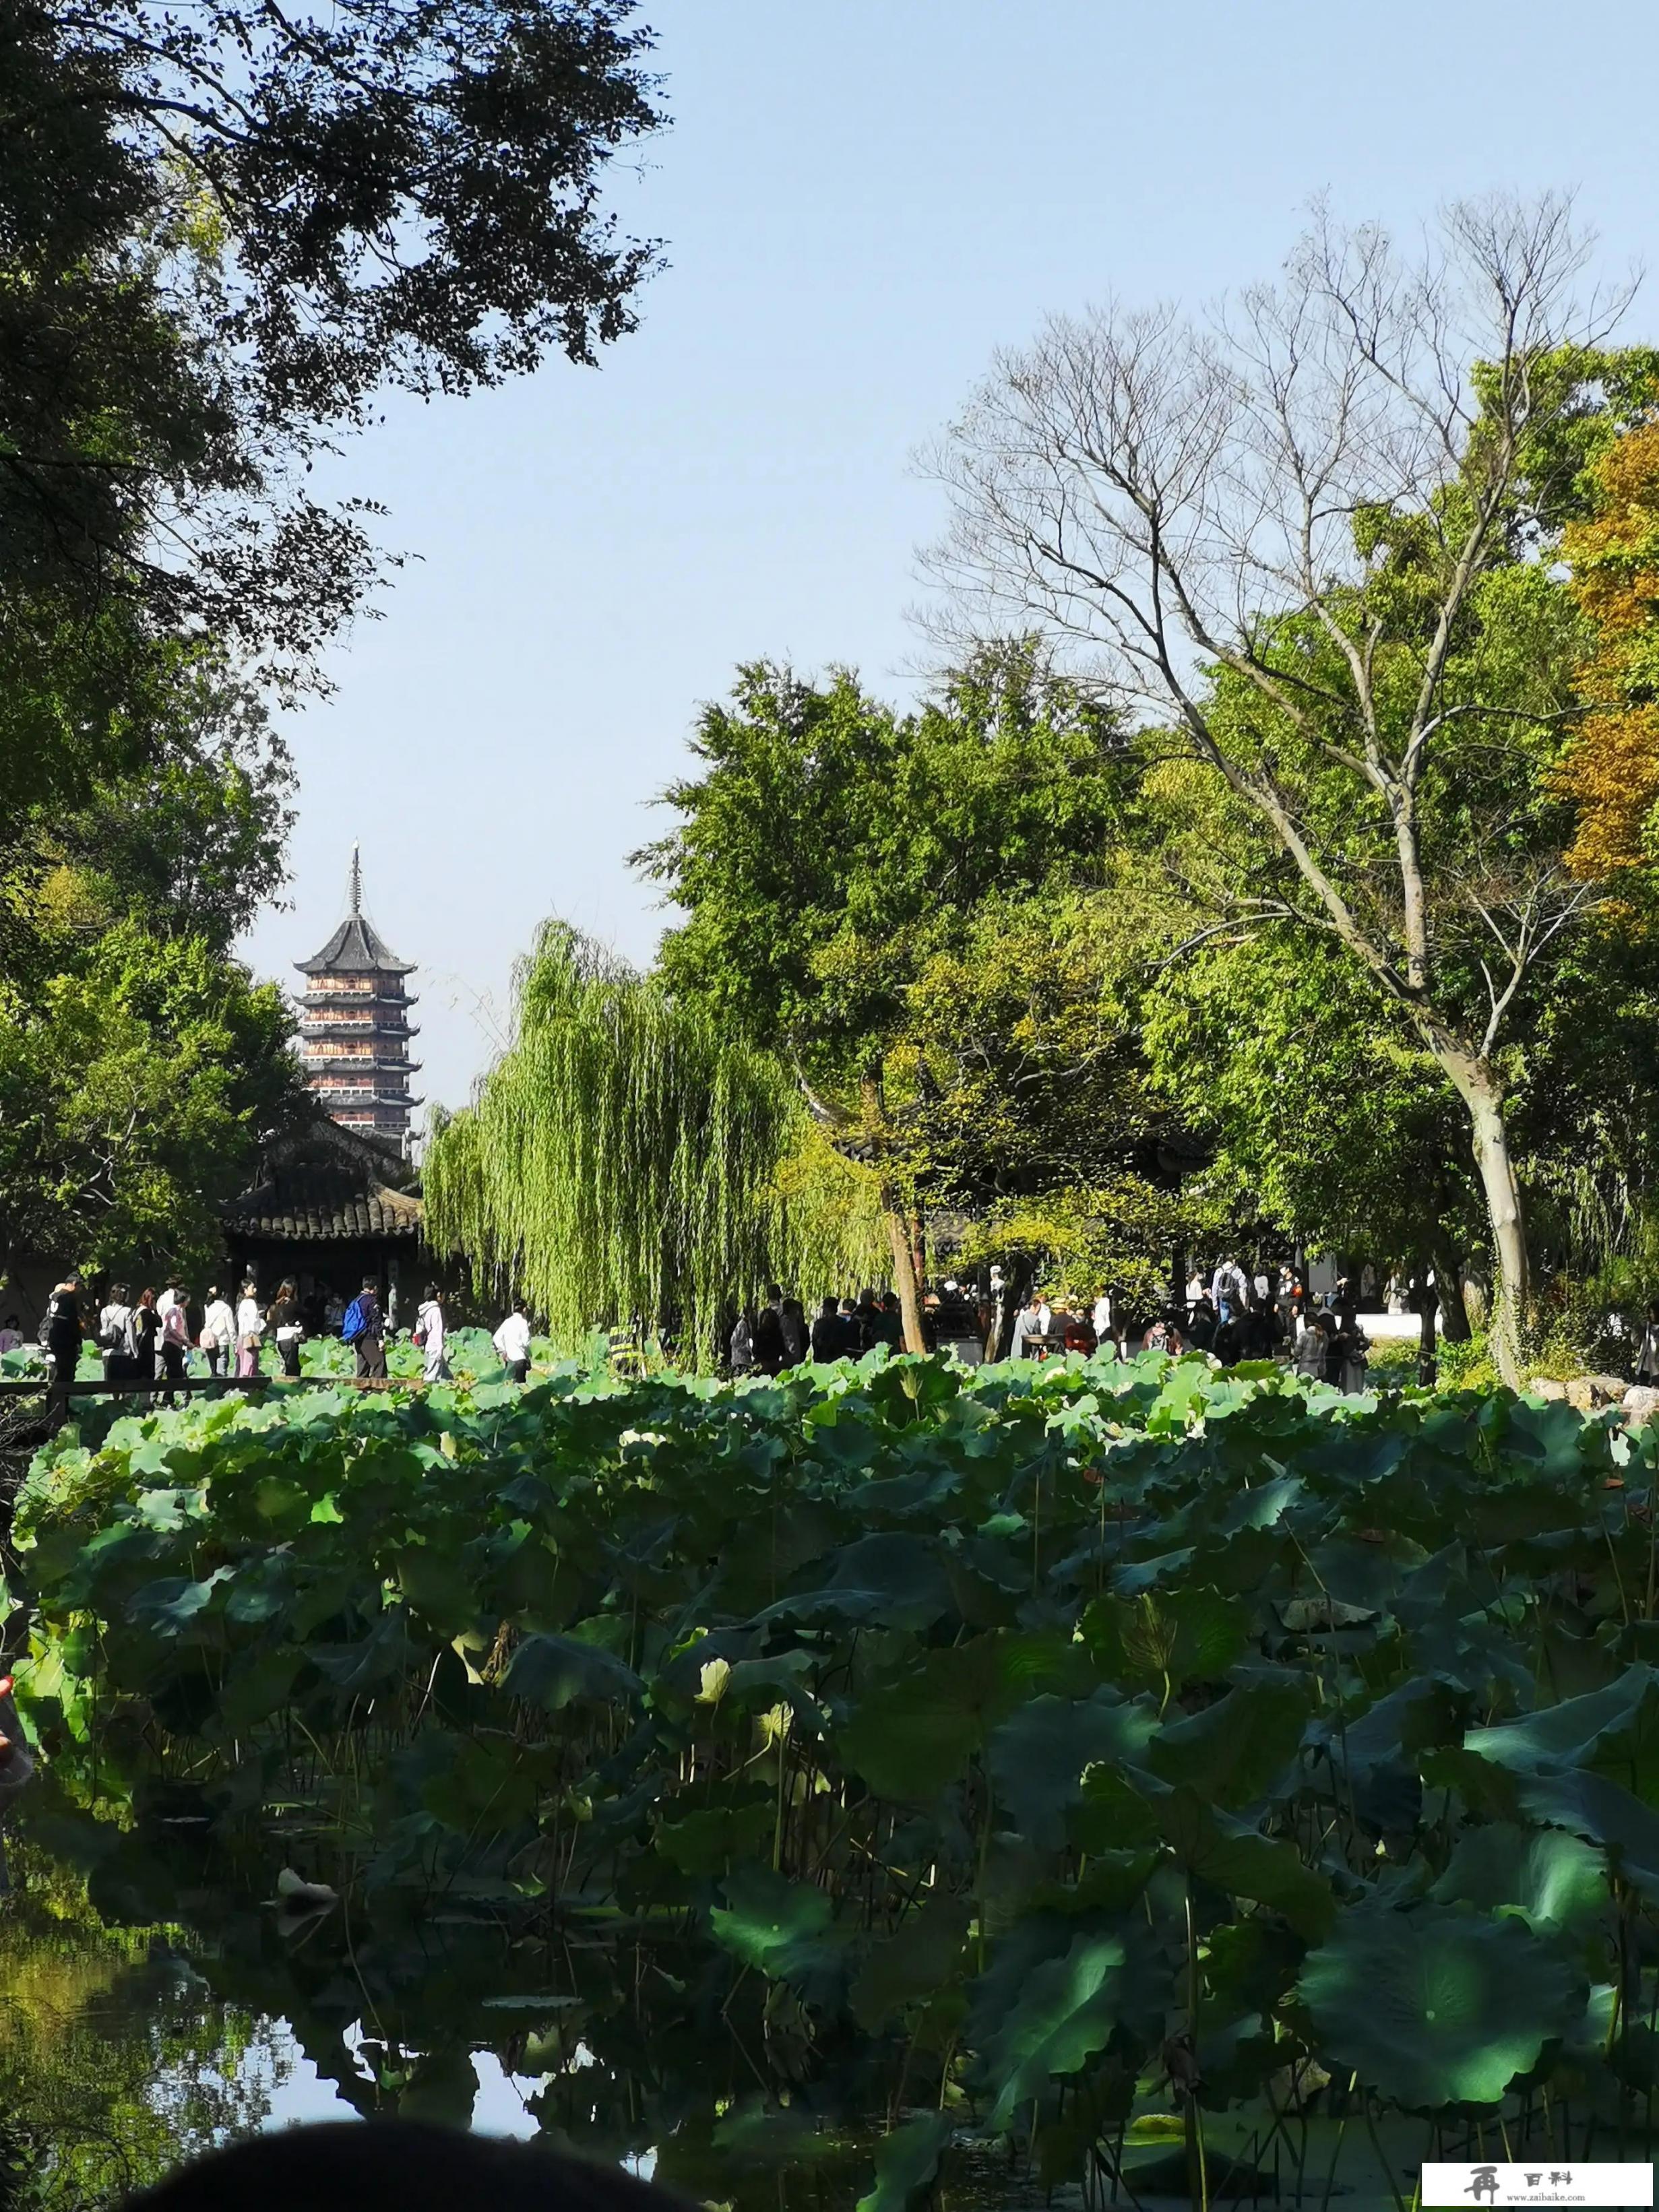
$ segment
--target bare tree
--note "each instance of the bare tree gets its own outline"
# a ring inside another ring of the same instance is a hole
[[[951,490],[951,526],[927,563],[974,629],[1039,624],[1049,638],[1218,774],[1267,831],[1279,880],[1238,908],[1245,921],[1289,920],[1333,933],[1409,1022],[1463,1102],[1499,1265],[1496,1356],[1507,1379],[1518,1382],[1528,1277],[1522,1197],[1507,1133],[1499,1038],[1541,956],[1592,895],[1567,876],[1551,840],[1515,833],[1534,793],[1540,730],[1566,703],[1560,696],[1516,698],[1513,679],[1468,649],[1486,580],[1524,549],[1528,461],[1561,410],[1583,404],[1583,377],[1560,349],[1598,343],[1625,302],[1576,296],[1589,248],[1562,198],[1522,204],[1504,198],[1452,207],[1419,257],[1407,264],[1378,228],[1341,231],[1321,211],[1277,283],[1198,322],[1170,307],[1052,319],[1028,350],[1002,356],[932,461]],[[1479,796],[1449,806],[1447,791],[1471,762]],[[1548,588],[1534,549],[1530,582]]]

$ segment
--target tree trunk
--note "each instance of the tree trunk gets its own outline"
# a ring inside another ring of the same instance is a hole
[[[985,1349],[986,1362],[992,1364],[1008,1356],[1015,1318],[1026,1299],[1035,1276],[1035,1264],[1027,1258],[1010,1264],[994,1316]]]
[[[881,1202],[893,1259],[893,1286],[900,1303],[905,1351],[925,1353],[919,1274],[914,1243],[912,1209],[902,1204],[888,1168],[889,1133],[881,1071],[878,1063],[860,1079],[864,1127],[881,1176]]]
[[[1508,1140],[1502,1083],[1489,1060],[1440,1039],[1431,1041],[1437,1058],[1462,1098],[1470,1118],[1472,1146],[1490,1218],[1497,1274],[1489,1335],[1494,1359],[1503,1380],[1515,1389],[1522,1388],[1523,1334],[1531,1291],[1522,1198]]]
[[[922,1329],[921,1300],[908,1214],[896,1201],[890,1191],[884,1188],[885,1216],[893,1256],[894,1286],[900,1302],[905,1351],[921,1353],[927,1349]]]
[[[1432,1248],[1432,1260],[1440,1295],[1443,1334],[1449,1342],[1468,1342],[1472,1332],[1463,1294],[1462,1261],[1449,1245],[1437,1241]]]
[[[1415,1268],[1411,1293],[1419,1317],[1419,1381],[1425,1388],[1432,1386],[1437,1376],[1437,1316],[1439,1301],[1439,1283],[1437,1268],[1435,1283],[1429,1282],[1429,1262],[1420,1259]]]

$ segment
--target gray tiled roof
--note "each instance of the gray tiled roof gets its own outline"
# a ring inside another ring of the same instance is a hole
[[[421,1199],[377,1184],[362,1182],[336,1169],[298,1165],[281,1170],[228,1210],[225,1226],[241,1237],[287,1241],[354,1241],[386,1237],[419,1239],[423,1232],[424,1211]]]
[[[404,975],[411,972],[416,964],[399,961],[362,914],[354,911],[341,923],[322,950],[310,959],[295,963],[298,971],[305,975],[369,973]]]

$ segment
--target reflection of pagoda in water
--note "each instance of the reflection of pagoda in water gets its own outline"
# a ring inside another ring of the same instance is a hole
[[[398,960],[362,911],[362,881],[358,849],[353,847],[349,914],[318,955],[295,965],[307,978],[301,1008],[301,1052],[310,1090],[333,1120],[345,1127],[376,1133],[402,1145],[409,1139],[411,1108],[422,1102],[409,1092],[409,1079],[419,1065],[408,1058],[409,1040],[418,1033],[408,1018],[414,1001],[404,981],[415,965]]]

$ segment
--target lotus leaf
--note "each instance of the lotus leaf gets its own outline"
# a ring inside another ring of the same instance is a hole
[[[1451,2104],[1495,2104],[1515,2078],[1534,2067],[1547,2042],[1565,2033],[1573,2016],[1577,1978],[1565,1958],[1516,1918],[1491,1919],[1433,1905],[1407,1911],[1370,1902],[1346,1911],[1329,1940],[1306,1960],[1297,1991],[1323,2044],[1340,2066],[1353,2069],[1364,2086],[1410,2107],[1433,2111]]]

